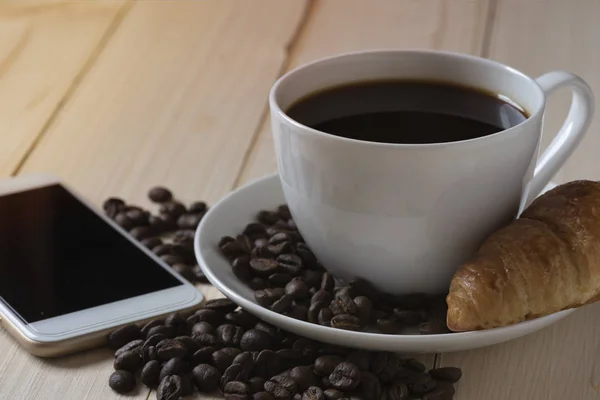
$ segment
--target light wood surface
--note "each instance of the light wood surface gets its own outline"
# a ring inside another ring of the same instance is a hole
[[[302,0],[284,2],[276,0],[207,0],[189,1],[6,2],[0,4],[0,175],[41,171],[56,173],[97,204],[111,194],[146,206],[145,191],[154,184],[169,185],[182,200],[204,199],[212,204],[236,186],[276,170],[270,135],[266,99],[270,85],[280,74],[300,64],[335,53],[372,48],[427,48],[451,50],[491,57],[514,66],[533,76],[554,69],[568,69],[580,74],[600,93],[600,51],[597,44],[600,3],[596,0],[538,0],[532,1],[504,0]],[[517,341],[475,351],[438,355],[436,364],[460,366],[465,371],[456,398],[460,400],[561,400],[565,399],[590,400],[600,398],[600,366],[596,361],[600,343],[600,305],[591,305],[551,328]],[[0,399],[118,399],[106,383],[113,366],[110,351],[101,349],[55,360],[44,360],[29,355],[0,330]],[[581,178],[600,179],[596,153],[599,144],[596,121],[584,142],[555,179],[560,182]],[[567,93],[560,93],[550,100],[544,142],[549,143],[564,117],[569,100]],[[148,390],[142,388],[127,398],[155,398]],[[209,299],[221,295],[213,288],[204,284],[200,288]],[[433,366],[434,354],[422,358]]]

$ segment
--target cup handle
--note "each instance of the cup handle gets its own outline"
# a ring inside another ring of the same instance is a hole
[[[576,148],[588,129],[594,113],[594,96],[588,84],[582,79],[574,74],[564,71],[553,71],[538,77],[536,81],[547,96],[563,86],[570,86],[572,90],[572,100],[569,112],[561,128],[548,147],[538,160],[528,192],[528,198],[525,204],[530,204],[542,191]]]

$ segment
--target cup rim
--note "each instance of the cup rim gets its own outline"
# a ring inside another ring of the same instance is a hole
[[[512,133],[539,118],[545,109],[546,99],[545,93],[536,80],[513,67],[494,60],[465,53],[437,50],[411,49],[372,49],[341,53],[321,58],[298,66],[287,72],[277,79],[271,88],[269,95],[269,103],[271,111],[290,124],[301,129],[297,131],[303,134],[314,134],[323,139],[334,140],[352,144],[386,148],[395,148],[448,147],[481,142],[494,139]],[[276,96],[280,87],[284,81],[289,79],[301,71],[315,65],[338,59],[362,55],[377,54],[396,53],[417,55],[422,54],[433,54],[445,57],[462,59],[464,61],[482,63],[490,67],[499,68],[528,81],[533,89],[538,92],[542,100],[537,108],[523,121],[509,128],[484,136],[456,141],[429,143],[387,143],[366,141],[333,135],[310,127],[299,122],[289,116],[282,109],[276,100]]]

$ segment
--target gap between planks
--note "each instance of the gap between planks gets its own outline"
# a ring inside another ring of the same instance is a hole
[[[38,133],[29,146],[18,163],[10,174],[12,176],[18,175],[29,158],[46,133],[51,127],[80,84],[91,69],[118,29],[134,4],[134,0],[128,0],[117,12],[113,20],[108,27],[106,31],[99,40],[97,45],[74,78],[62,97],[58,102],[55,108],[48,117]]]

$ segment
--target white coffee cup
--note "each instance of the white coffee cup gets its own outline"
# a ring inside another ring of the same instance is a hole
[[[411,292],[444,293],[456,269],[472,255],[485,237],[516,216],[546,185],[574,150],[586,132],[593,114],[594,102],[590,88],[582,79],[569,72],[555,71],[534,79],[512,68],[494,61],[467,55],[433,51],[405,51],[385,50],[351,53],[324,59],[296,68],[279,79],[270,92],[272,127],[279,173],[285,197],[300,232],[323,265],[335,275],[345,279],[357,277],[365,278],[384,291],[397,294]],[[301,124],[286,115],[286,110],[299,99],[316,91],[353,82],[396,78],[438,80],[479,88],[506,96],[521,105],[530,115],[524,122],[498,133],[463,141],[427,144],[392,144],[354,140],[321,132]],[[564,124],[546,151],[538,158],[546,96],[562,86],[569,86],[573,93],[571,108]]]

